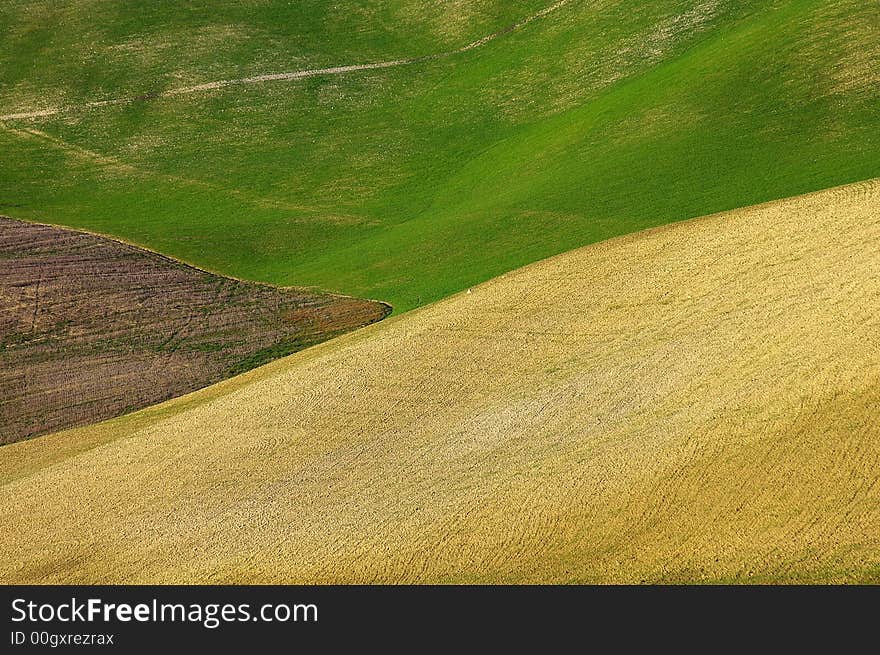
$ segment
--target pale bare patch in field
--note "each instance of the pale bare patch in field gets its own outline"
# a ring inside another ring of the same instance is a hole
[[[45,112],[46,116],[57,114],[57,107],[62,106],[67,102],[64,90],[57,88],[41,88],[40,85],[30,80],[23,80],[18,83],[10,86],[5,89],[0,97],[0,106],[4,107],[4,114],[7,107],[27,107],[26,113],[37,118],[41,117],[41,112]]]
[[[415,29],[420,27],[427,17],[433,18],[430,23],[434,31],[445,43],[454,43],[471,32],[473,23],[482,19],[495,3],[490,0],[447,0],[442,3],[442,11],[438,12],[436,0],[418,0],[401,6],[398,12],[398,16],[402,21],[411,23]]]
[[[822,62],[821,72],[825,94],[880,99],[880,40],[877,35],[880,22],[880,5],[873,3],[863,3],[856,0],[840,0],[819,5],[805,17],[811,29],[805,32],[804,42],[800,44],[800,56],[807,62]],[[787,82],[795,86],[805,84],[806,80],[792,79]]]
[[[395,12],[395,22],[411,25],[413,30],[423,29],[427,25],[430,31],[437,36],[437,40],[447,48],[460,47],[464,39],[473,38],[476,25],[492,23],[492,16],[498,4],[493,0],[444,0],[440,2],[433,0],[414,0],[399,6]],[[530,15],[525,7],[520,11],[527,16],[515,24],[521,26],[538,19],[570,3],[573,0],[558,0]],[[467,44],[463,49],[477,47],[493,39],[495,35],[486,35]],[[504,32],[514,24],[501,27],[499,32]]]
[[[613,82],[635,63],[650,64],[658,62],[671,53],[673,47],[683,39],[704,31],[722,11],[725,6],[718,0],[709,0],[698,4],[687,12],[671,14],[663,18],[643,33],[635,35],[620,45],[612,55],[608,66],[612,72],[605,82]]]
[[[119,59],[142,70],[149,70],[172,57],[179,57],[185,52],[186,56],[181,58],[181,63],[192,60],[202,53],[220,53],[228,51],[247,41],[250,35],[241,26],[228,24],[202,26],[188,31],[166,31],[159,34],[146,34],[138,35],[123,42],[108,45],[106,49],[107,56],[110,60]],[[202,67],[198,72],[182,69],[168,73],[171,77],[183,82],[193,82],[193,75],[204,75],[211,72]]]
[[[120,157],[129,157],[136,160],[140,160],[154,153],[161,153],[168,145],[168,139],[162,135],[155,133],[141,133],[133,136],[120,146],[118,150]]]
[[[656,106],[639,113],[635,112],[628,116],[620,122],[609,126],[606,131],[602,133],[603,138],[610,142],[620,143],[654,137],[679,131],[682,125],[687,125],[694,128],[704,120],[703,116],[695,110],[680,105],[675,107]]]
[[[269,82],[292,81],[319,76],[339,75],[412,65],[428,61],[446,58],[482,47],[498,38],[543,18],[569,4],[573,0],[557,0],[556,2],[502,30],[494,32],[457,48],[413,57],[382,61],[334,66],[325,68],[313,68],[293,71],[259,74],[232,79],[218,79],[213,81],[177,86],[167,89],[146,93],[151,98],[164,98],[218,90],[232,86],[258,84]],[[101,108],[128,104],[143,99],[144,95],[133,97],[108,98],[77,105],[14,111],[0,116],[0,121],[27,120],[43,118],[67,112]],[[192,48],[209,48],[215,44],[210,40],[217,35],[226,46],[226,40],[238,35],[236,28],[229,26],[217,26],[200,30],[192,39]],[[179,71],[171,76],[184,81],[188,73]],[[180,42],[190,45],[190,36]]]
[[[880,10],[876,16],[878,23],[872,24],[862,24],[847,32],[847,52],[832,70],[831,75],[832,81],[831,92],[837,94],[849,94],[870,95],[876,98],[880,95],[880,39],[877,34],[880,21]]]
[[[832,93],[845,94],[855,92],[873,92],[876,96],[880,82],[880,47],[874,52],[861,52],[852,54],[849,59],[844,61],[838,69],[835,78],[835,83],[832,89]]]
[[[663,16],[640,32],[621,38],[617,44],[603,45],[598,49],[593,44],[583,43],[579,48],[571,48],[564,57],[563,74],[559,73],[554,61],[549,61],[539,54],[535,55],[531,64],[512,74],[507,73],[488,92],[492,94],[491,102],[498,107],[512,120],[524,120],[557,113],[578,105],[619,81],[660,62],[671,55],[682,43],[708,30],[727,8],[727,3],[717,0],[698,2],[691,10]],[[576,29],[591,33],[598,30],[583,30],[582,23],[586,20],[598,20],[603,13],[620,11],[620,2],[607,0],[590,4],[579,12],[557,13],[545,28],[561,33]],[[535,95],[530,90],[537,86],[552,89],[552,94],[548,101],[539,103],[525,100]]]
[[[880,285],[880,182],[873,181],[673,225],[587,247],[513,272],[452,298],[306,351],[193,395],[123,419],[0,449],[0,479],[7,479],[0,502],[0,581],[11,582],[303,582],[753,580],[855,581],[876,579],[880,556]]]

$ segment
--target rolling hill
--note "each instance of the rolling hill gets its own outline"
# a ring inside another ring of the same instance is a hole
[[[109,422],[3,447],[0,509],[0,581],[11,582],[830,582],[880,582],[880,321],[880,181],[871,181],[690,221],[610,240],[530,265],[452,297],[333,340],[188,396]]]
[[[874,177],[880,174],[879,6],[854,0],[791,0],[759,1],[691,0],[632,2],[459,0],[448,4],[416,0],[276,3],[154,2],[135,6],[123,0],[12,0],[0,8],[0,211],[13,217],[76,227],[119,237],[226,275],[284,285],[304,285],[391,302],[398,313],[428,303],[522,265],[583,245],[652,226]]]
[[[391,309],[379,303],[291,288],[283,289],[215,276],[142,249],[94,235],[0,217],[0,445],[114,417],[190,392],[385,317]]]

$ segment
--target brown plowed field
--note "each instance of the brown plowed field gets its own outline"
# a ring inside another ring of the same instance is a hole
[[[351,329],[379,320],[387,314],[388,307],[380,303],[295,289],[280,289],[216,276],[147,251],[98,236],[0,217],[0,445],[61,429],[91,423],[181,395]]]
[[[190,395],[120,419],[0,448],[0,582],[112,583],[261,582],[880,582],[880,182],[873,181],[721,214],[601,243],[528,266],[449,299],[341,337]]]

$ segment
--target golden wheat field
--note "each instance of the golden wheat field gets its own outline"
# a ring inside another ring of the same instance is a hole
[[[875,581],[880,577],[880,182],[872,181],[699,219],[597,244],[520,269],[447,300],[358,331],[162,406],[102,424],[8,446],[0,450],[1,582],[178,583],[484,582]]]

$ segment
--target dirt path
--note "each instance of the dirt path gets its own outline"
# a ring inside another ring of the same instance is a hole
[[[569,4],[573,0],[560,0],[514,24],[453,50],[416,57],[378,62],[266,74],[241,78],[212,81],[201,84],[131,97],[95,101],[79,105],[73,105],[12,113],[0,116],[0,121],[30,119],[52,116],[64,112],[126,104],[140,100],[184,95],[223,88],[236,85],[255,84],[276,81],[290,81],[325,75],[339,75],[354,72],[390,68],[436,60],[460,54],[479,48],[496,39],[519,29]]]

